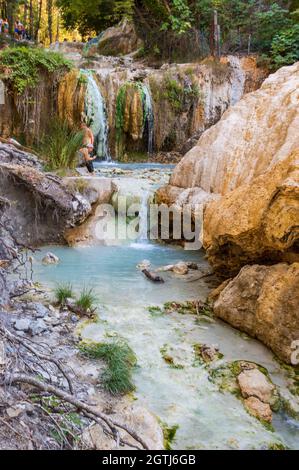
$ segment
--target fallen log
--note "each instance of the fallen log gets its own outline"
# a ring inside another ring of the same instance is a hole
[[[149,280],[155,283],[165,283],[164,279],[159,276],[158,276],[155,274],[150,272],[146,269],[145,268],[142,272]]]

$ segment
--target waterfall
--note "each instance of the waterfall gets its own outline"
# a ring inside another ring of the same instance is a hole
[[[96,154],[107,161],[111,161],[109,150],[108,137],[109,129],[105,102],[98,85],[95,79],[92,71],[82,70],[81,72],[87,81],[87,86],[85,100],[85,111],[88,122],[95,136],[95,146]]]
[[[245,73],[242,67],[239,57],[229,56],[229,62],[232,68],[231,89],[231,105],[235,105],[238,101],[239,102],[244,94],[245,82]]]
[[[139,234],[138,238],[141,242],[148,239],[148,207],[149,193],[148,191],[144,191],[142,195],[141,204],[140,203],[139,222]]]
[[[144,105],[145,123],[147,127],[148,135],[148,153],[150,156],[153,152],[153,148],[154,128],[154,116],[152,98],[149,89],[146,85],[142,84],[142,89],[144,97]]]

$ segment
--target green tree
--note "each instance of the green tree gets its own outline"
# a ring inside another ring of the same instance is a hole
[[[285,65],[289,65],[299,60],[299,24],[296,24],[291,27],[285,29],[276,34],[272,42],[270,55],[273,62],[275,69]]]

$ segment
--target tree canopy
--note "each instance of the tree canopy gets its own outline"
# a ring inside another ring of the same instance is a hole
[[[144,39],[145,51],[165,59],[176,60],[190,60],[192,56],[203,56],[213,52],[213,40],[215,36],[213,26],[214,11],[217,11],[220,34],[221,53],[256,52],[268,56],[275,65],[283,65],[299,59],[298,45],[299,41],[299,0],[153,0],[14,0],[0,1],[2,17],[8,17],[11,23],[19,13],[30,26],[31,36],[49,43],[57,39],[62,24],[71,37],[75,37],[77,31],[86,39],[90,36],[97,35],[108,27],[116,24],[125,17],[133,19],[139,35]]]

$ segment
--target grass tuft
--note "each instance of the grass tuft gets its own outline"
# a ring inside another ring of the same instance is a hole
[[[57,286],[54,292],[57,303],[63,306],[68,298],[73,298],[74,296],[73,289],[71,284],[63,284],[61,285],[57,285]]]
[[[102,379],[104,388],[113,395],[125,394],[134,391],[135,387],[132,381],[132,373],[133,369],[137,364],[137,359],[135,353],[125,341],[119,339],[115,339],[111,342],[107,343],[84,343],[80,345],[80,350],[89,357],[95,359],[101,359],[105,361],[107,366],[102,375]]]
[[[95,305],[97,301],[97,297],[93,294],[93,289],[90,289],[84,288],[81,293],[79,298],[76,302],[76,306],[80,309],[84,311],[92,311],[95,309]]]
[[[46,170],[50,171],[62,169],[74,169],[77,165],[77,152],[82,147],[83,141],[83,132],[77,132],[69,127],[69,126],[66,122],[59,119],[54,119],[49,126],[47,135],[42,140],[37,150],[41,155],[45,161]]]

